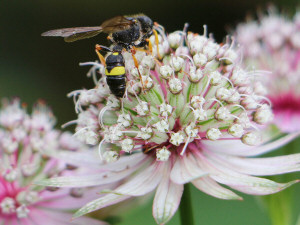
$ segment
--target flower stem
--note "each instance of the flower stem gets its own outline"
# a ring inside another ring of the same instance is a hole
[[[190,184],[188,183],[184,185],[184,190],[181,201],[180,206],[180,214],[181,224],[184,225],[194,225],[194,221],[192,207],[192,202],[190,188]]]

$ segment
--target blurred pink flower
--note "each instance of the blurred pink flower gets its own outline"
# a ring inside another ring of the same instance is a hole
[[[250,21],[238,25],[236,32],[236,37],[243,50],[245,65],[273,72],[260,78],[266,85],[268,96],[273,105],[273,111],[275,115],[274,123],[284,132],[290,133],[300,130],[300,58],[300,13],[296,14],[292,20],[286,16],[278,14],[271,7],[269,15],[261,15],[258,21]]]
[[[93,76],[96,85],[95,89],[74,91],[69,95],[74,97],[76,110],[79,114],[77,120],[69,122],[77,124],[76,136],[90,145],[98,145],[100,158],[107,164],[102,165],[96,174],[70,177],[59,177],[39,182],[44,185],[66,187],[85,187],[118,182],[116,188],[102,191],[107,194],[87,204],[73,216],[78,217],[90,212],[119,202],[134,196],[142,196],[156,189],[153,205],[153,216],[158,224],[164,224],[170,220],[179,206],[185,183],[192,182],[196,188],[212,196],[223,199],[243,199],[230,190],[219,184],[224,184],[235,190],[249,194],[260,195],[275,193],[293,184],[297,181],[282,184],[263,178],[256,177],[300,171],[300,154],[268,158],[250,158],[273,150],[293,139],[297,134],[288,135],[275,141],[271,141],[267,133],[261,134],[260,127],[272,121],[273,115],[267,99],[262,93],[263,85],[255,80],[253,73],[259,74],[259,71],[247,72],[240,64],[241,58],[238,50],[231,41],[219,46],[211,37],[207,37],[205,29],[204,36],[179,30],[166,36],[163,26],[154,27],[161,34],[157,37],[149,37],[153,47],[146,52],[138,50],[135,56],[139,63],[138,70],[135,66],[131,54],[123,51],[128,81],[125,95],[121,100],[111,95],[105,82],[104,65],[92,62],[93,67],[89,74]],[[97,78],[99,72],[103,77]]]
[[[76,210],[81,206],[95,197],[95,195],[87,194],[83,189],[75,188],[71,189],[43,188],[32,185],[32,183],[41,179],[52,177],[61,174],[74,174],[75,167],[48,156],[63,150],[70,153],[73,151],[83,149],[83,145],[78,142],[70,133],[61,133],[53,128],[55,120],[50,110],[41,102],[34,107],[31,115],[27,114],[24,108],[20,106],[20,101],[16,99],[12,101],[3,101],[2,109],[0,107],[0,224],[11,225],[29,225],[33,224],[54,225],[65,225],[69,224],[86,225],[104,225],[105,223],[86,217],[81,218],[73,223],[71,221],[72,210]]]

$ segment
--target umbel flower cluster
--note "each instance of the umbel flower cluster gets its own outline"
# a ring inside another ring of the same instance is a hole
[[[75,188],[71,189],[45,188],[32,185],[33,182],[43,179],[48,178],[67,173],[71,174],[76,168],[72,165],[59,161],[58,159],[49,157],[52,153],[56,153],[61,150],[68,152],[76,151],[83,148],[82,144],[74,139],[70,133],[62,133],[57,130],[53,129],[55,120],[50,110],[41,102],[34,107],[31,115],[27,114],[25,107],[21,106],[19,100],[16,99],[12,101],[4,100],[0,112],[0,224],[20,225],[37,224],[49,224],[65,225],[70,224],[71,213],[67,210],[74,210],[93,198],[84,194],[82,189]],[[73,224],[87,224],[100,225],[106,224],[89,218],[83,218]]]
[[[149,47],[144,51],[139,49],[135,55],[139,64],[138,69],[131,54],[123,51],[126,66],[127,88],[123,98],[117,98],[110,93],[105,81],[105,65],[96,62],[89,73],[94,79],[96,87],[92,89],[74,91],[69,95],[74,96],[78,119],[70,123],[77,123],[75,135],[88,144],[97,145],[100,157],[105,163],[100,172],[95,175],[88,175],[73,177],[58,177],[39,183],[45,185],[71,187],[83,187],[118,182],[115,189],[105,190],[107,194],[87,204],[76,213],[74,217],[78,217],[90,212],[116,203],[134,196],[142,196],[156,189],[153,205],[153,216],[158,224],[164,224],[173,216],[179,205],[185,183],[192,182],[195,187],[208,194],[221,199],[242,199],[237,194],[219,184],[223,184],[235,190],[249,194],[260,195],[275,193],[298,181],[281,184],[264,178],[255,177],[286,173],[299,170],[300,154],[270,158],[247,158],[262,154],[278,147],[295,137],[296,134],[286,136],[280,139],[266,143],[270,139],[261,137],[259,129],[269,123],[273,117],[269,101],[264,95],[265,91],[263,84],[256,79],[259,71],[246,71],[241,64],[240,52],[233,41],[228,40],[222,45],[216,43],[212,37],[206,35],[206,27],[203,35],[182,31],[176,31],[167,35],[162,26],[156,25],[157,36],[151,36]],[[97,71],[102,75],[98,80]]]
[[[239,43],[243,46],[243,50],[245,59],[245,65],[252,66],[266,70],[271,71],[271,75],[260,77],[267,87],[268,97],[272,102],[276,125],[284,132],[292,132],[299,131],[300,117],[300,94],[299,90],[300,84],[300,13],[297,13],[291,20],[286,16],[277,14],[271,7],[269,15],[261,15],[258,21],[249,21],[238,26],[236,30],[236,37]]]

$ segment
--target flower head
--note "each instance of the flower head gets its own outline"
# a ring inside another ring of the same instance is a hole
[[[59,154],[59,151],[71,152],[83,149],[83,145],[74,139],[70,133],[61,133],[53,128],[55,120],[50,110],[44,103],[40,102],[34,107],[31,116],[26,112],[25,108],[21,106],[19,100],[16,99],[12,101],[4,101],[0,113],[0,223],[16,225],[19,224],[44,224],[45,220],[52,224],[69,224],[71,214],[66,212],[66,210],[73,210],[92,198],[75,189],[42,188],[31,184],[42,179],[56,176],[60,174],[73,174],[74,166],[50,156]],[[82,218],[78,223],[91,224],[105,224],[101,222],[97,222],[90,218]]]
[[[116,203],[134,196],[142,196],[156,189],[153,206],[153,216],[158,224],[164,224],[172,217],[178,208],[185,183],[191,182],[200,190],[210,195],[223,199],[242,199],[238,195],[220,185],[224,184],[236,190],[246,193],[260,195],[273,193],[282,190],[295,182],[282,184],[255,176],[285,173],[299,170],[299,155],[274,158],[255,159],[246,157],[264,153],[283,144],[296,135],[289,136],[263,146],[259,127],[270,122],[272,118],[272,112],[267,98],[256,91],[255,77],[240,65],[241,57],[233,42],[228,41],[222,45],[217,44],[212,37],[207,37],[206,32],[202,35],[177,31],[167,35],[159,24],[156,29],[160,36],[150,38],[151,45],[144,51],[137,51],[135,57],[140,65],[136,68],[131,53],[123,52],[127,74],[127,89],[123,98],[117,99],[108,92],[98,103],[91,102],[83,107],[79,105],[80,110],[77,122],[77,135],[87,142],[91,137],[97,140],[100,157],[107,163],[102,166],[102,174],[106,175],[103,183],[121,181],[108,194],[89,203],[76,213],[75,217]],[[54,178],[44,183],[53,186],[59,184],[63,186],[88,186],[101,182],[88,175],[73,178],[71,182],[62,177]],[[96,84],[95,90],[106,85],[104,74]],[[144,83],[143,75],[151,78],[152,84],[150,88]],[[105,67],[100,63],[98,67]]]
[[[236,34],[237,41],[242,45],[245,59],[245,65],[263,69],[273,73],[257,78],[265,84],[266,88],[259,86],[254,87],[261,93],[267,94],[272,103],[275,116],[274,123],[284,132],[292,132],[299,131],[300,117],[300,94],[299,90],[300,84],[300,37],[299,12],[291,19],[275,12],[274,9],[270,9],[270,15],[260,16],[258,21],[251,21],[241,24],[237,27]],[[262,109],[260,114],[269,113]],[[254,76],[258,75],[253,73]]]

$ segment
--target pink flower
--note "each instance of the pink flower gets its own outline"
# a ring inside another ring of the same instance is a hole
[[[76,150],[83,150],[83,145],[81,144],[68,133],[61,133],[53,128],[55,120],[50,110],[41,102],[34,107],[31,115],[27,114],[24,108],[20,106],[20,101],[16,99],[13,101],[3,101],[3,105],[0,111],[0,224],[21,225],[38,224],[59,225],[76,224],[80,225],[87,224],[99,225],[107,224],[87,217],[83,217],[71,224],[71,211],[76,209],[94,198],[94,194],[91,195],[84,192],[84,189],[75,188],[71,189],[45,188],[32,185],[32,183],[42,179],[52,177],[61,174],[74,174],[74,165],[65,163],[56,158],[48,157],[52,154],[69,154]]]
[[[243,47],[245,61],[245,65],[263,69],[272,72],[272,74],[268,74],[260,78],[266,85],[268,96],[272,103],[275,116],[274,123],[285,133],[295,132],[300,130],[300,94],[299,90],[300,84],[300,15],[298,12],[292,20],[275,12],[274,9],[270,9],[270,15],[260,16],[258,21],[251,21],[238,25],[236,32],[236,36],[237,40]]]
[[[271,140],[265,132],[261,137],[260,127],[270,122],[274,118],[267,99],[261,94],[262,83],[256,82],[253,72],[246,71],[240,64],[241,58],[233,43],[228,42],[221,46],[205,34],[201,35],[179,31],[166,35],[162,26],[156,26],[159,36],[149,38],[153,47],[143,51],[137,51],[136,56],[140,67],[135,67],[131,54],[124,52],[127,80],[127,91],[121,100],[111,95],[104,79],[104,68],[102,64],[92,63],[95,69],[93,74],[96,85],[95,89],[76,91],[70,94],[75,98],[78,115],[77,123],[76,136],[87,143],[98,145],[99,155],[105,163],[98,169],[96,174],[70,177],[59,177],[43,181],[43,185],[66,187],[84,187],[108,184],[116,184],[116,188],[105,190],[107,194],[83,206],[73,217],[78,217],[90,212],[136,196],[142,196],[154,190],[153,215],[158,224],[166,224],[175,213],[180,203],[184,184],[191,182],[200,190],[212,196],[223,199],[243,199],[234,192],[220,185],[225,185],[233,189],[247,194],[260,195],[275,193],[293,184],[297,181],[282,184],[264,178],[256,177],[300,171],[300,154],[268,158],[251,158],[275,149],[293,139],[299,134],[288,135],[275,141]],[[103,75],[98,82],[95,71]]]

